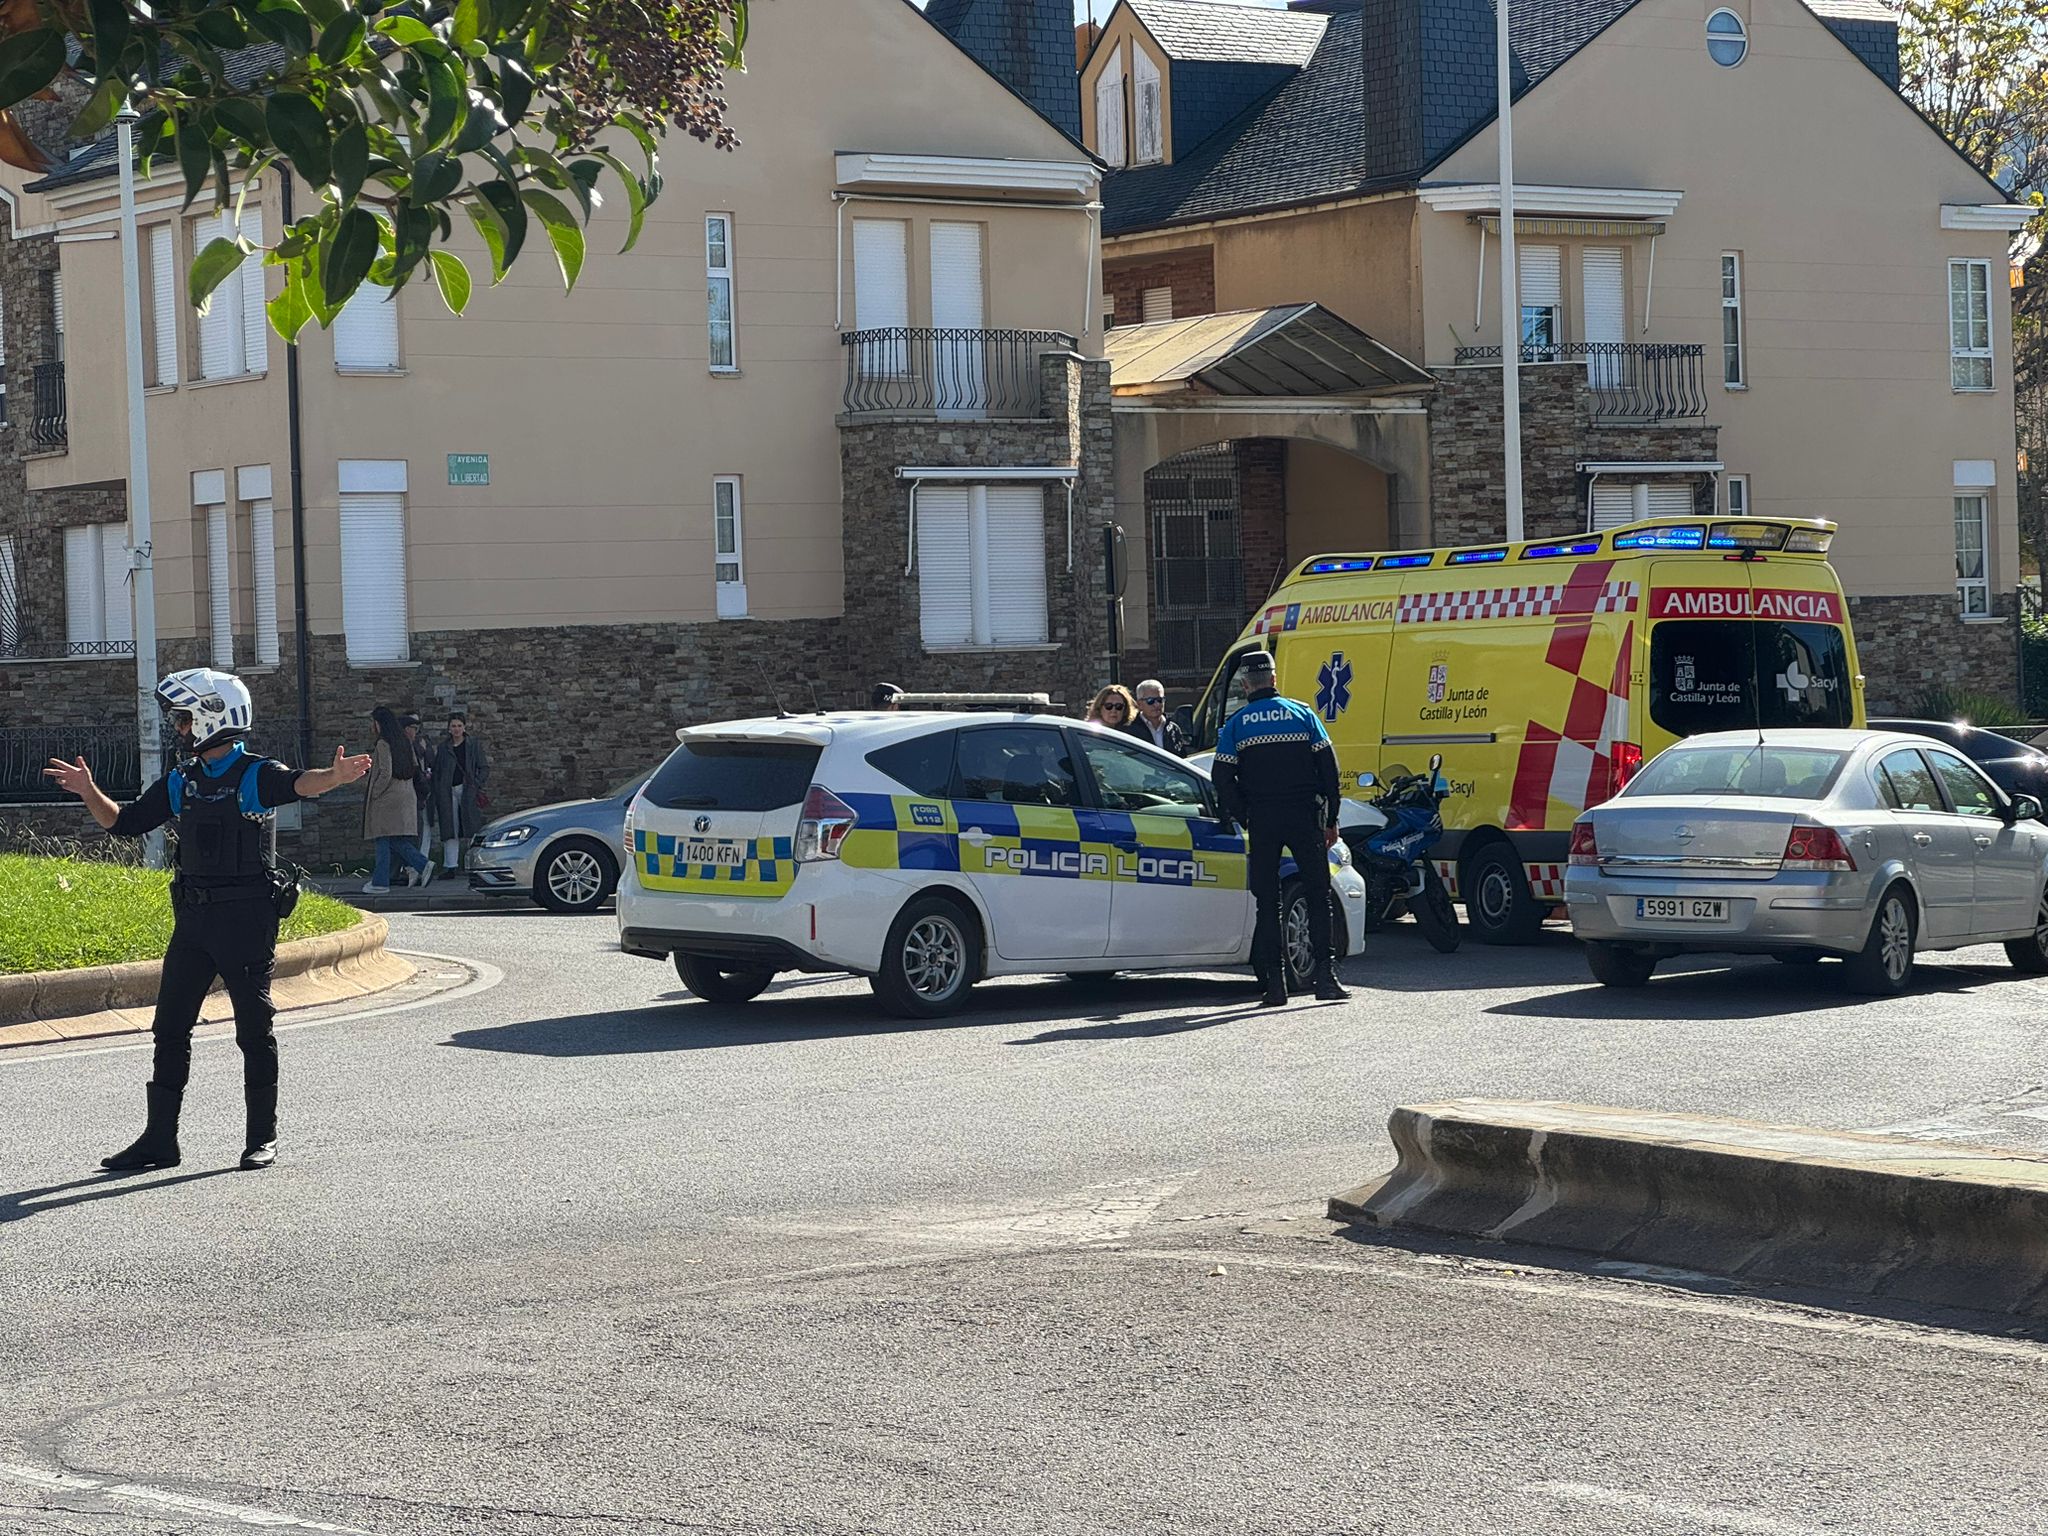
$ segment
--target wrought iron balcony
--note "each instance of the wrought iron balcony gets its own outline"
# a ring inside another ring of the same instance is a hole
[[[1699,344],[1575,342],[1522,347],[1522,363],[1585,363],[1596,420],[1613,423],[1674,421],[1706,416],[1705,347]],[[1458,348],[1453,361],[1459,366],[1497,364],[1503,359],[1501,347]]]
[[[84,757],[101,789],[118,798],[131,798],[140,791],[140,753],[135,720],[110,725],[0,727],[0,803],[37,803],[61,801],[68,798],[42,775],[50,760]]]
[[[68,441],[68,420],[65,366],[62,362],[37,363],[32,370],[33,404],[29,433],[31,449],[46,451],[64,448]]]
[[[908,328],[898,327],[842,333],[847,362],[844,404],[849,416],[902,415],[960,419],[1039,416],[1043,413],[1039,377],[1039,359],[1048,352],[1075,350],[1076,338],[1056,331]]]

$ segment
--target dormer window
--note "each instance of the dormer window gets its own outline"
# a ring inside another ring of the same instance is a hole
[[[1098,154],[1112,169],[1127,165],[1125,88],[1120,53],[1112,58],[1098,80],[1096,91],[1096,123]]]
[[[1746,56],[1748,43],[1745,24],[1736,12],[1723,8],[1712,13],[1706,23],[1708,51],[1714,62],[1724,67],[1732,68],[1741,64]]]
[[[1135,163],[1142,165],[1158,164],[1164,161],[1163,106],[1163,91],[1160,71],[1143,48],[1135,50],[1135,86],[1136,146]]]

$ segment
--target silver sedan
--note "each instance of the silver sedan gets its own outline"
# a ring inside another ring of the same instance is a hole
[[[1686,953],[1770,954],[1793,965],[1840,957],[1855,991],[1892,994],[1907,988],[1916,952],[2003,941],[2011,963],[2024,973],[2048,973],[2048,832],[2041,803],[2029,796],[2009,797],[1965,757],[1929,739],[1882,732],[1768,731],[1710,734],[1683,741],[1654,758],[1620,796],[1584,814],[1573,830],[1565,892],[1568,910],[1596,980],[1611,986],[1643,986],[1660,959]]]
[[[470,844],[467,862],[470,887],[478,892],[528,897],[555,912],[579,913],[597,910],[615,890],[620,870],[624,817],[628,806],[650,774],[644,769],[601,798],[553,804],[498,818],[484,826]]]

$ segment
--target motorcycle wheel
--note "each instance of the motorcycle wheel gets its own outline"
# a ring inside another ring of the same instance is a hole
[[[1422,900],[1414,906],[1414,915],[1424,935],[1435,949],[1446,954],[1456,951],[1461,943],[1460,927],[1455,907],[1441,878],[1431,863],[1424,868],[1424,890]]]

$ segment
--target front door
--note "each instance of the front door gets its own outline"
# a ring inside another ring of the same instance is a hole
[[[1958,756],[1938,747],[1925,752],[1942,782],[1954,811],[1969,822],[1969,833],[1975,850],[1974,909],[1968,931],[1981,933],[2006,932],[2032,927],[2035,921],[2041,892],[2041,871],[2029,832],[2004,820],[1999,790],[1977,769]]]
[[[960,869],[982,900],[992,922],[991,944],[1002,959],[1019,962],[1101,958],[1108,950],[1112,886],[1106,870],[1094,871],[1083,847],[1080,780],[1063,731],[1054,725],[967,727],[959,733],[951,798],[959,831]]]
[[[1134,958],[1214,954],[1221,964],[1233,963],[1248,941],[1253,910],[1246,879],[1243,835],[1223,828],[1209,786],[1198,774],[1135,742],[1086,730],[1075,732],[1094,790],[1094,836],[1110,850],[1113,876],[1109,955]]]

